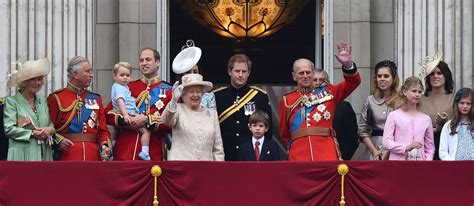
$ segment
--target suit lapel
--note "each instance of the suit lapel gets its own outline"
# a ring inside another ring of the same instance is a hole
[[[265,139],[263,144],[262,147],[260,155],[260,161],[268,160],[268,156],[267,153],[270,154],[269,152],[270,152],[269,148],[269,144],[268,141],[270,140]]]

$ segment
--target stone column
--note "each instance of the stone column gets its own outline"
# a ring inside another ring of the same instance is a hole
[[[97,31],[95,44],[96,54],[96,82],[98,82],[96,88],[103,98],[105,103],[110,100],[110,89],[113,83],[112,74],[112,69],[115,63],[119,61],[125,61],[131,63],[134,69],[132,75],[133,78],[139,78],[140,74],[139,69],[139,53],[141,49],[147,47],[157,49],[161,54],[162,62],[161,60],[160,76],[164,77],[161,73],[166,62],[163,62],[164,57],[162,48],[157,46],[157,4],[161,5],[163,1],[151,0],[99,0],[97,3],[97,12],[98,20],[96,24]]]
[[[416,76],[418,73],[419,64],[422,58],[428,55],[432,55],[440,48],[443,52],[443,60],[448,63],[452,71],[456,84],[456,88],[467,87],[473,88],[473,35],[473,4],[471,0],[429,0],[423,1],[401,0],[396,0],[396,19],[397,57],[399,64],[399,73],[403,80],[410,76]]]
[[[333,50],[335,54],[337,51],[336,43],[343,41],[348,42],[352,47],[352,58],[354,62],[356,62],[363,81],[361,85],[347,100],[350,101],[356,113],[360,113],[363,103],[370,92],[370,70],[371,64],[370,60],[371,48],[371,25],[370,0],[334,0],[334,18],[333,23],[334,33]],[[333,68],[328,69],[334,69],[333,74],[334,83],[339,83],[343,78],[341,67],[340,63],[334,57]]]
[[[66,72],[68,60],[72,57],[78,55],[88,57],[93,63],[93,49],[94,17],[93,12],[94,0],[56,0],[38,1],[13,0],[0,2],[0,45],[3,47],[0,51],[0,82],[1,88],[5,88],[7,80],[7,74],[12,72],[19,67],[10,63],[13,61],[23,62],[30,59],[36,59],[47,57],[51,60],[52,69],[48,76],[44,88],[39,94],[46,95],[55,90],[64,87],[67,81]],[[13,94],[13,90],[0,89],[0,96],[4,96]]]
[[[120,52],[119,33],[119,1],[115,0],[98,0],[96,6],[97,21],[95,25],[96,29],[94,50],[95,48],[95,61],[93,66],[95,71],[94,85],[97,92],[101,94],[104,104],[108,103],[110,99],[111,86],[113,82],[112,75],[112,68],[114,64],[120,60],[119,56]],[[122,60],[126,62],[130,60]]]

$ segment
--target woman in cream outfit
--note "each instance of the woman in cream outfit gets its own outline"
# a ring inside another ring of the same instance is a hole
[[[182,83],[180,86],[177,81],[173,88],[173,95],[172,99],[163,112],[163,123],[172,128],[173,140],[171,149],[168,155],[168,160],[197,160],[220,161],[224,161],[224,155],[223,146],[217,112],[214,110],[200,106],[203,93],[212,89],[212,83],[207,81],[202,81],[202,76],[198,74],[187,74],[182,77]],[[177,103],[181,96],[185,103]]]

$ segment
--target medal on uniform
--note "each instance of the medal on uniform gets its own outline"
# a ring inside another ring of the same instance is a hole
[[[166,98],[167,97],[166,92],[166,87],[160,87],[160,89],[158,97],[161,98]]]
[[[92,111],[90,115],[91,119],[94,121],[96,121],[97,115],[98,114],[94,111]]]
[[[238,99],[241,97],[237,96],[235,102],[234,100],[234,105],[236,105],[240,104],[240,100]]]
[[[85,107],[88,109],[99,109],[99,104],[98,106],[97,100],[93,99],[86,99],[85,102]]]
[[[89,119],[87,123],[88,123],[88,125],[90,128],[94,128],[95,124],[93,120],[91,119]]]
[[[319,122],[321,120],[322,116],[317,112],[313,114],[312,117],[316,122]]]
[[[161,110],[164,106],[164,104],[161,100],[160,98],[155,104],[155,107],[159,110]]]
[[[244,107],[244,113],[247,117],[248,116],[252,114],[256,111],[256,107],[255,102],[249,102],[245,104]]]
[[[321,105],[318,105],[317,109],[319,112],[323,112],[326,108],[327,107],[323,104],[319,104]]]
[[[323,116],[325,120],[329,120],[331,117],[331,116],[330,112],[326,110],[323,115]]]

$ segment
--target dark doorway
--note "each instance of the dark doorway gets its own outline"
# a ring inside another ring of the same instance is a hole
[[[195,44],[202,49],[203,53],[199,64],[202,69],[203,73],[205,79],[212,82],[217,85],[228,84],[230,80],[227,71],[227,61],[234,53],[243,53],[247,54],[253,63],[251,75],[249,79],[249,84],[284,85],[294,85],[291,75],[291,70],[294,60],[301,58],[308,58],[314,62],[315,52],[315,26],[316,5],[315,1],[309,1],[307,5],[295,19],[292,23],[284,27],[278,32],[267,37],[258,39],[252,42],[238,43],[236,40],[223,37],[216,34],[209,29],[200,25],[185,11],[174,1],[170,1],[170,63],[179,52],[181,48],[189,38],[194,40]],[[171,77],[172,82],[176,81],[173,73]]]

